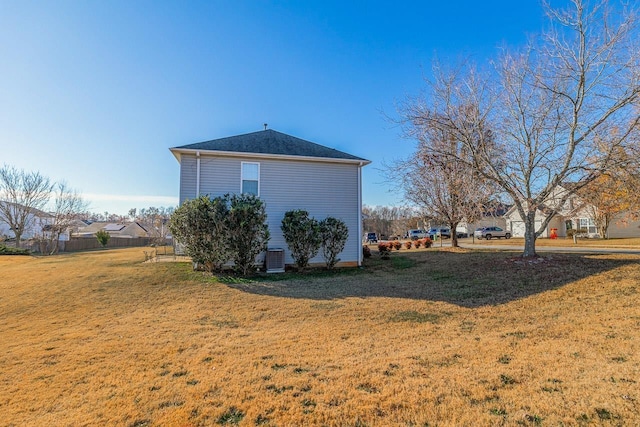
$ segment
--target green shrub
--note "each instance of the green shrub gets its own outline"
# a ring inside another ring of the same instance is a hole
[[[95,233],[96,238],[103,248],[107,246],[109,239],[110,241],[110,237],[109,233],[104,230],[100,230]]]
[[[186,254],[191,257],[195,265],[202,265],[208,273],[220,268],[231,259],[231,251],[229,245],[229,237],[227,219],[229,215],[228,196],[212,199],[206,194],[195,199],[187,201],[177,208],[171,217],[169,227],[175,240],[184,246]]]
[[[303,271],[308,265],[310,259],[317,255],[322,242],[322,238],[318,221],[310,217],[307,211],[301,210],[286,211],[281,223],[281,228],[285,240],[291,252],[293,258],[299,271]]]
[[[328,217],[319,222],[319,228],[321,239],[321,244],[324,258],[328,269],[332,269],[339,260],[337,257],[339,253],[343,251],[348,238],[348,228],[344,222],[338,219],[332,217]]]
[[[27,255],[31,254],[29,249],[21,248],[16,248],[8,247],[4,245],[0,244],[0,255]]]
[[[256,256],[265,250],[270,236],[266,222],[267,217],[264,203],[254,195],[226,195],[212,198],[206,195],[187,201],[175,211],[171,217],[169,227],[176,241],[184,246],[186,254],[191,257],[195,265],[202,265],[207,272],[221,270],[228,261],[233,260],[236,271],[246,276],[254,268]]]
[[[256,256],[266,250],[268,241],[270,237],[268,227],[266,223],[267,217],[264,203],[259,198],[254,195],[249,194],[231,195],[229,212],[226,219],[227,225],[226,229],[229,237],[229,247],[236,270],[245,276],[254,269]]]

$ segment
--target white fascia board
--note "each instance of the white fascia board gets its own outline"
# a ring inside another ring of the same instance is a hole
[[[171,148],[170,150],[180,163],[180,154],[195,154],[199,152],[202,155],[211,155],[225,157],[253,158],[260,159],[288,160],[303,161],[341,163],[352,164],[362,166],[368,165],[372,161],[367,160],[320,157],[305,156],[285,155],[259,153],[245,152],[234,152],[210,150],[194,149]]]
[[[181,155],[179,150],[175,148],[171,148],[168,150],[170,150],[180,165],[181,161]]]

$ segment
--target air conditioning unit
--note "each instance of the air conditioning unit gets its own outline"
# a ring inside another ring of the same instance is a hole
[[[267,250],[265,263],[266,265],[266,273],[280,273],[285,272],[285,256],[284,249],[278,248],[271,248]]]

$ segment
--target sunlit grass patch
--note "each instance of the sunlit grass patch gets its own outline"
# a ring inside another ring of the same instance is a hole
[[[430,250],[393,252],[390,260],[373,259],[362,267],[332,272],[323,270],[244,278],[227,275],[219,277],[192,271],[189,263],[140,263],[138,250],[103,251],[48,259],[0,260],[4,280],[0,281],[0,385],[0,410],[7,425],[85,425],[88,419],[95,425],[390,425],[639,425],[637,354],[640,319],[640,256],[556,256],[538,265],[513,264],[512,255],[498,252],[449,252]]]
[[[437,323],[443,316],[443,314],[435,313],[421,313],[417,311],[413,310],[403,311],[396,313],[392,316],[391,315],[390,321],[395,322],[406,322],[423,323],[427,322],[432,323]]]
[[[343,307],[343,305],[336,302],[322,302],[318,303],[314,303],[310,305],[310,308],[320,310],[324,310],[331,311]]]

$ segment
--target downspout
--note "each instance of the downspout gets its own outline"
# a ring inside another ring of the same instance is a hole
[[[358,250],[358,267],[362,266],[363,257],[363,253],[362,249],[358,243],[363,236],[362,223],[362,179],[361,174],[363,163],[364,162],[360,162],[358,169],[358,233],[356,239]]]
[[[198,150],[196,153],[196,198],[200,196],[200,153]]]

